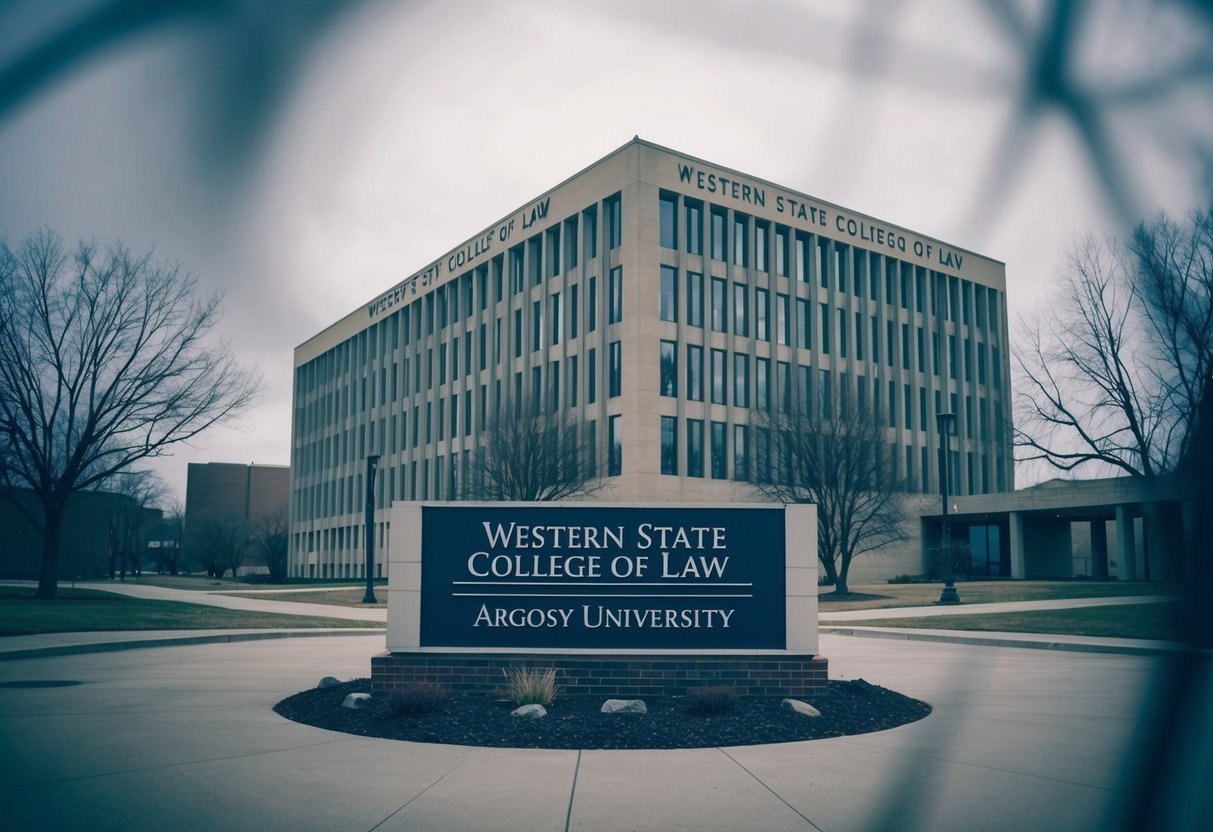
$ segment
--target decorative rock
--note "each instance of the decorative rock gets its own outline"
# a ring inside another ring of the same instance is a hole
[[[602,713],[614,714],[625,713],[638,713],[642,714],[647,713],[647,706],[643,700],[636,699],[632,700],[612,699],[608,699],[604,703],[601,709]]]
[[[511,716],[531,720],[542,718],[548,714],[546,710],[541,704],[528,704],[513,710]]]
[[[808,703],[794,699],[786,698],[781,701],[782,706],[804,716],[811,717],[821,717],[820,711]]]
[[[351,693],[346,696],[341,707],[353,709],[364,709],[370,706],[371,695],[367,693]]]
[[[317,685],[317,689],[327,689],[341,684],[340,680],[332,676],[326,676],[321,679]]]

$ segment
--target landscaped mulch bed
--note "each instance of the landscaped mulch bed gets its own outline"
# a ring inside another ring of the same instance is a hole
[[[648,714],[601,714],[603,697],[568,696],[556,699],[543,719],[527,720],[511,716],[512,705],[484,695],[450,694],[436,712],[412,716],[391,716],[377,696],[370,708],[356,710],[341,707],[347,693],[370,692],[370,679],[358,679],[325,689],[306,690],[277,703],[275,711],[286,718],[320,728],[371,737],[472,746],[568,749],[633,749],[688,748],[777,743],[865,733],[894,727],[926,717],[931,709],[927,704],[864,681],[831,681],[825,694],[810,700],[823,716],[806,718],[780,705],[780,699],[738,699],[726,713],[705,715],[689,713],[687,697],[645,697]]]

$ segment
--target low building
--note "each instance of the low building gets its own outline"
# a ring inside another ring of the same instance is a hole
[[[185,513],[182,533],[185,544],[185,556],[191,568],[197,567],[205,569],[212,565],[212,548],[238,547],[245,553],[237,568],[240,574],[266,570],[248,542],[269,528],[279,527],[285,533],[288,504],[290,470],[289,466],[211,462],[188,464]],[[229,558],[223,556],[224,566],[229,565]]]

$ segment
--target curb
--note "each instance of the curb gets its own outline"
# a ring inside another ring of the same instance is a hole
[[[1180,642],[1145,641],[1139,645],[1104,644],[1079,642],[994,638],[971,635],[952,635],[942,631],[929,632],[900,630],[892,628],[857,628],[821,625],[819,631],[846,636],[1000,647],[1059,650],[1064,651],[1146,656],[1166,655],[1187,650],[1188,646]]]
[[[240,642],[271,639],[305,637],[360,636],[385,633],[386,628],[336,628],[334,629],[253,631],[245,633],[208,634],[193,636],[178,636],[121,641],[111,641],[0,650],[0,661],[59,656],[88,654],[145,648]]]

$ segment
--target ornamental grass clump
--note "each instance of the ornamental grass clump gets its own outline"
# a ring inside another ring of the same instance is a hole
[[[728,686],[707,686],[689,690],[687,696],[689,713],[708,715],[722,714],[732,710],[737,702],[738,696],[735,688]]]
[[[552,668],[545,669],[513,668],[504,672],[507,682],[506,695],[510,702],[516,706],[535,704],[549,706],[557,696],[556,677],[556,670]]]
[[[441,685],[427,682],[413,682],[390,690],[385,697],[385,709],[393,716],[414,716],[428,713],[438,710],[446,698],[446,691]]]

